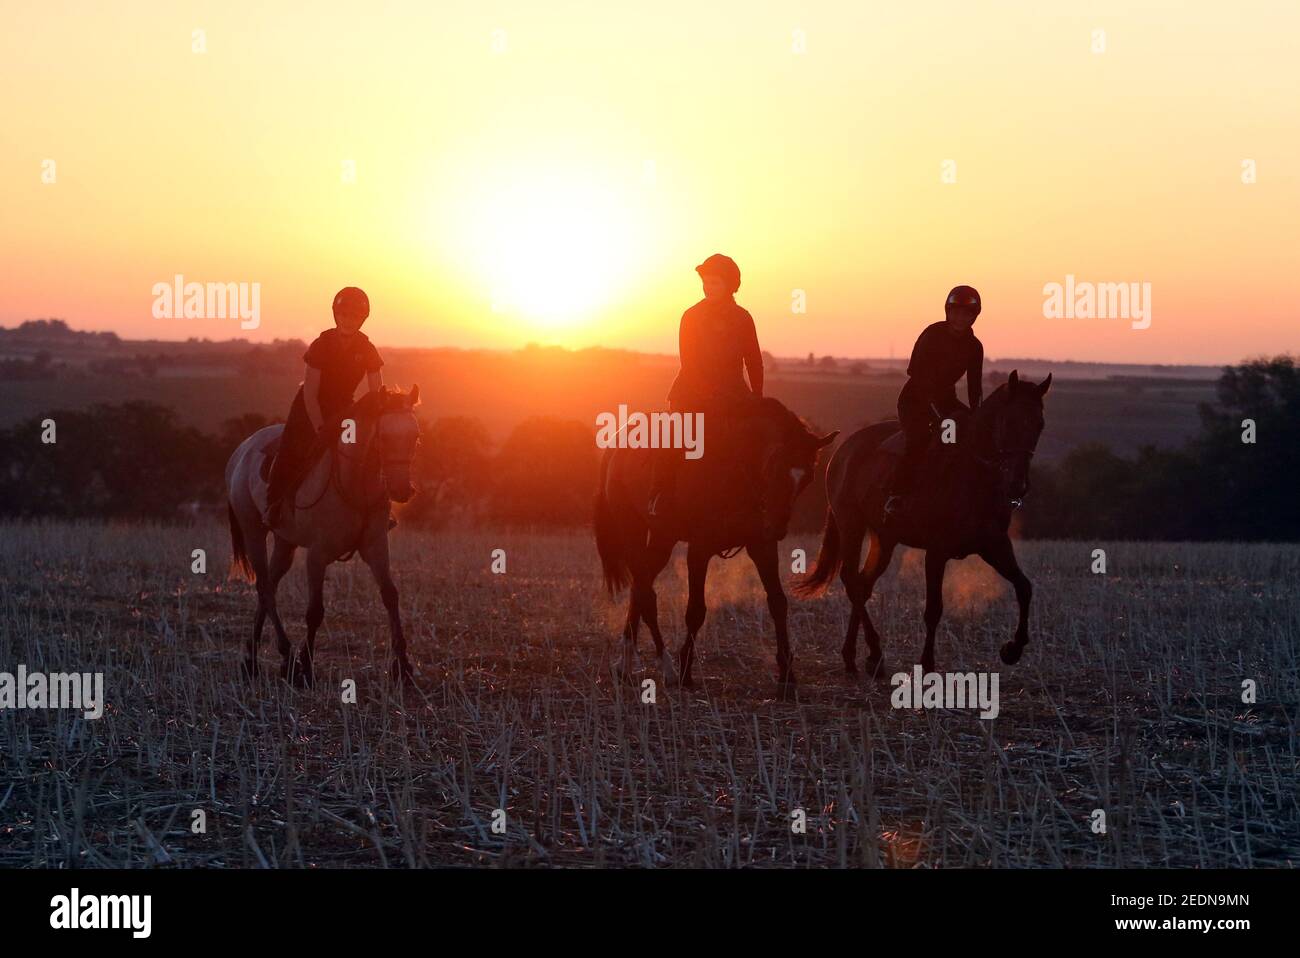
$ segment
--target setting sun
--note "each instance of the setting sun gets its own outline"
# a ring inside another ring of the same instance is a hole
[[[514,327],[558,340],[592,322],[625,291],[633,266],[638,260],[638,238],[646,229],[620,187],[594,182],[580,170],[573,173],[517,173],[482,179],[465,204],[465,233],[461,234],[468,266],[467,286],[477,288],[493,313],[509,321]]]

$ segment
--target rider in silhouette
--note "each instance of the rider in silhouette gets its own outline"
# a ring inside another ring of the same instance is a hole
[[[334,421],[352,404],[354,391],[362,378],[368,379],[368,391],[378,391],[382,384],[381,369],[383,362],[373,344],[360,330],[370,311],[368,296],[358,287],[347,287],[339,291],[333,302],[334,328],[323,331],[304,353],[307,374],[294,399],[269,476],[266,526],[273,527],[278,521],[283,499],[291,494],[317,443],[323,425]]]
[[[929,325],[916,341],[907,370],[909,378],[900,393],[897,409],[905,440],[904,455],[891,484],[885,506],[886,517],[896,517],[903,509],[931,435],[932,407],[944,418],[963,409],[955,391],[956,382],[965,374],[970,410],[977,408],[982,398],[983,347],[971,329],[981,310],[980,296],[973,287],[962,285],[951,289],[945,304],[946,320]]]
[[[684,312],[679,327],[680,369],[668,395],[671,412],[694,412],[705,408],[725,414],[744,407],[747,402],[763,395],[763,365],[754,322],[750,313],[736,303],[734,296],[740,285],[740,269],[730,257],[715,253],[695,268],[701,279],[705,298]],[[665,449],[655,457],[649,515],[659,521],[671,511],[677,468],[684,455],[681,450]],[[743,369],[748,373],[749,382],[746,386]]]

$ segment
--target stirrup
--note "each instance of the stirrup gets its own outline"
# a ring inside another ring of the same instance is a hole
[[[895,518],[903,513],[906,502],[905,494],[897,493],[888,496],[884,504],[884,515],[888,518]]]

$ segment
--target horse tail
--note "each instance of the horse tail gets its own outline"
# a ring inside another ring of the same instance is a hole
[[[596,543],[601,562],[605,587],[612,598],[631,584],[632,577],[625,553],[620,547],[619,527],[606,491],[606,480],[609,460],[608,455],[602,462],[600,472],[600,483],[594,502],[594,523]]]
[[[813,570],[799,579],[793,587],[794,594],[802,598],[809,598],[819,596],[825,593],[841,564],[839,529],[832,509],[828,505],[822,542]]]
[[[255,582],[256,578],[254,569],[247,553],[242,530],[232,505],[228,500],[228,515],[230,528],[232,552],[231,574],[237,578],[243,578],[249,582]]]

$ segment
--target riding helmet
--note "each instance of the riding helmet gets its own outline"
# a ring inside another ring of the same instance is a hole
[[[350,286],[344,288],[337,293],[333,301],[333,312],[335,316],[345,316],[362,320],[368,317],[370,310],[369,300],[365,292],[359,288]]]
[[[948,295],[945,306],[947,308],[959,306],[973,308],[974,314],[978,316],[982,307],[979,292],[969,285],[960,285],[953,288]]]
[[[706,275],[716,275],[727,281],[733,293],[738,290],[741,280],[740,271],[736,263],[728,256],[718,253],[710,256],[702,263],[696,267],[696,272],[702,277]]]

